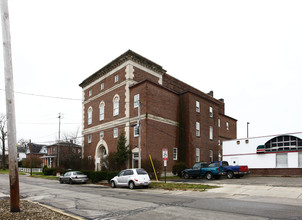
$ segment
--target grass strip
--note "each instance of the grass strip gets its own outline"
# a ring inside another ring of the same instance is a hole
[[[150,188],[158,189],[173,190],[182,190],[187,191],[185,190],[200,191],[204,191],[208,189],[219,188],[219,186],[215,186],[198,184],[194,184],[176,183],[170,183],[156,182],[152,182],[150,186]]]

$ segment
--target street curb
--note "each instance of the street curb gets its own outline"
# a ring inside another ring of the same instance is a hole
[[[24,200],[29,202],[35,204],[37,204],[51,210],[66,216],[76,219],[80,220],[84,220],[84,218],[79,217],[65,212],[59,209],[43,204],[42,204],[38,202],[34,202],[29,200]]]

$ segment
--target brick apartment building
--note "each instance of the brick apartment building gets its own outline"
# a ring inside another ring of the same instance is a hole
[[[83,157],[95,161],[95,169],[99,169],[103,158],[112,152],[116,152],[119,133],[124,132],[133,155],[129,163],[129,167],[138,167],[139,137],[136,125],[140,117],[141,158],[146,159],[151,155],[153,159],[162,160],[162,148],[168,148],[168,162],[167,171],[171,171],[175,162],[184,161],[188,166],[192,166],[196,161],[207,161],[220,160],[222,155],[222,141],[236,138],[236,120],[224,114],[224,99],[214,99],[212,90],[208,95],[167,74],[162,67],[134,52],[129,50],[83,81],[80,85],[83,90]]]
[[[82,153],[82,146],[81,146],[77,144],[73,143],[73,141],[63,141],[61,142],[46,146],[47,148],[46,155],[40,158],[43,160],[43,167],[46,166],[49,168],[60,167],[69,168],[71,167],[64,167],[64,166],[63,162],[73,156],[81,155]],[[58,163],[58,162],[58,157],[60,161],[60,163]]]

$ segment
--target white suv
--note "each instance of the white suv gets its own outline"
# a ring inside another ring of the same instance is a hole
[[[148,174],[144,169],[138,168],[136,169],[129,169],[121,171],[119,174],[110,180],[111,187],[113,188],[117,186],[127,186],[131,189],[133,189],[137,186],[139,186],[148,187],[151,182]]]

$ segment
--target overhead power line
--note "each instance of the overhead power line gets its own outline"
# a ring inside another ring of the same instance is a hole
[[[14,93],[16,93],[26,95],[36,96],[40,97],[49,98],[59,99],[70,100],[78,101],[82,101],[82,99],[70,98],[64,97],[52,96],[37,94],[29,93],[14,91]],[[1,91],[5,91],[5,89],[2,89],[0,88]]]

